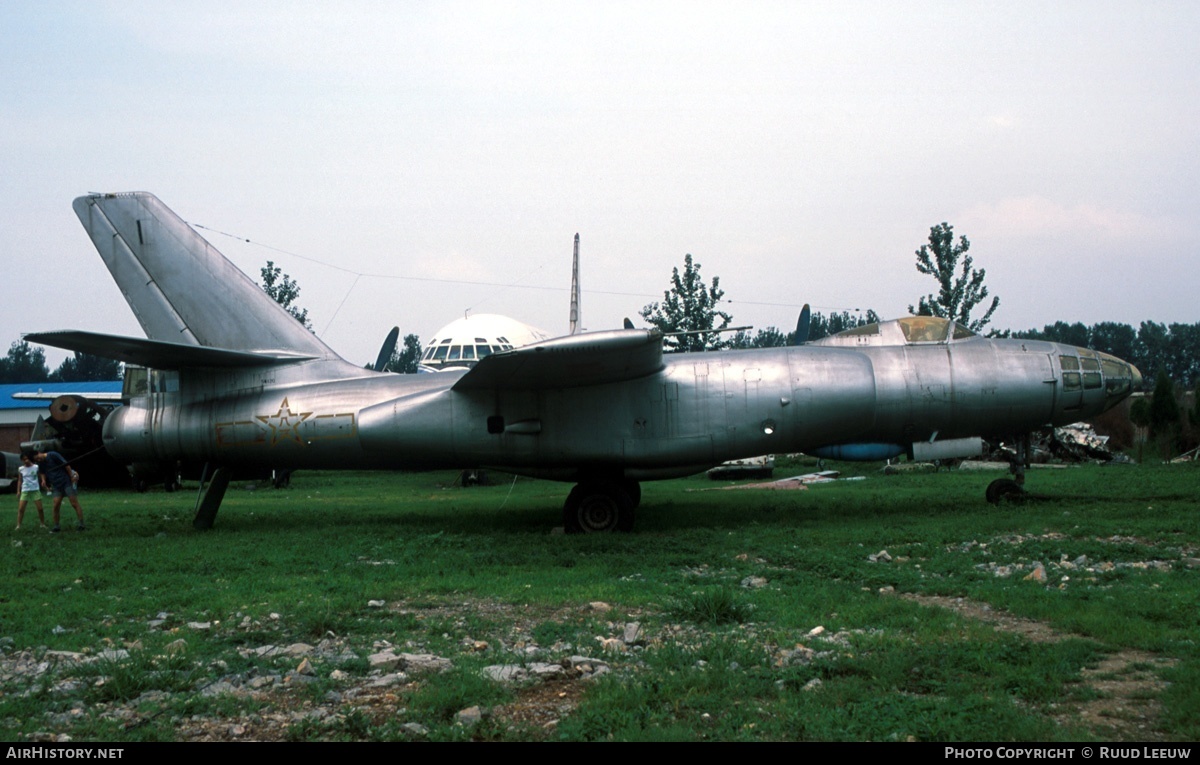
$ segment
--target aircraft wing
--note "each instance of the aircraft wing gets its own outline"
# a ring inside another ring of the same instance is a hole
[[[55,331],[23,335],[25,340],[68,350],[81,352],[161,370],[208,367],[257,367],[283,365],[312,359],[317,357],[286,352],[233,350],[81,331]]]
[[[62,396],[77,396],[86,398],[92,401],[107,402],[115,402],[120,401],[122,395],[120,391],[110,391],[106,392],[96,391],[65,391],[43,392],[19,392],[12,394],[12,399],[26,400],[52,401]]]
[[[661,332],[655,328],[605,331],[570,335],[490,355],[482,359],[453,385],[453,390],[565,388],[608,383],[634,379],[655,373],[663,368]]]

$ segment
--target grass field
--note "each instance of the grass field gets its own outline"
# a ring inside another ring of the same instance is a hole
[[[232,486],[212,531],[191,531],[196,492],[82,494],[89,530],[51,535],[38,530],[32,507],[4,557],[5,588],[0,598],[0,735],[9,740],[381,739],[986,740],[1200,740],[1200,519],[1200,467],[1189,465],[1082,466],[1030,472],[1030,488],[1049,498],[995,508],[982,501],[991,473],[879,474],[873,466],[845,468],[866,478],[799,491],[725,491],[704,477],[646,484],[634,534],[590,536],[553,535],[568,485],[493,475],[497,485],[456,489],[453,473],[377,474],[297,473],[289,490]],[[387,648],[449,659],[450,670],[380,679],[367,657]],[[481,673],[485,665],[559,663],[568,669],[540,682],[499,682]],[[481,723],[461,725],[456,713],[474,705],[485,710]],[[799,464],[778,469],[776,476],[813,469]],[[299,645],[291,654],[266,649]]]

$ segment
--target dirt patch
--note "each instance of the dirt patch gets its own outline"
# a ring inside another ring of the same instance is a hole
[[[502,724],[546,731],[553,730],[561,720],[577,707],[584,693],[585,685],[578,680],[567,678],[551,680],[527,687],[518,692],[518,698],[511,703],[492,708],[492,716]]]
[[[1057,706],[1055,717],[1060,724],[1081,723],[1105,739],[1153,741],[1168,740],[1160,726],[1162,708],[1160,698],[1168,683],[1161,678],[1161,670],[1176,665],[1178,660],[1139,650],[1125,649],[1108,654],[1096,667],[1086,668],[1081,673],[1081,681],[1097,694],[1096,698],[1081,702],[1065,702]],[[1072,638],[1087,639],[1085,636],[1059,631],[1047,624],[993,609],[990,605],[961,598],[904,593],[901,598],[926,606],[943,608],[991,625],[999,631],[1020,635],[1033,643],[1050,643]]]
[[[1018,634],[1035,643],[1046,643],[1059,641],[1076,636],[1056,631],[1047,624],[995,610],[989,604],[972,601],[962,598],[913,594],[901,594],[900,598],[928,606],[934,606],[954,611],[970,618],[990,624],[1002,632]]]

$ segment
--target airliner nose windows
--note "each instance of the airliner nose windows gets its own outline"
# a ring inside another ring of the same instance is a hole
[[[438,371],[469,368],[487,356],[550,338],[545,332],[511,318],[499,315],[482,314],[464,317],[440,329],[428,343],[422,357],[421,371]]]

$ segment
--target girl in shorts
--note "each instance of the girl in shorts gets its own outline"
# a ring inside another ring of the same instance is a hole
[[[20,477],[20,485],[18,493],[18,513],[16,530],[20,531],[27,503],[32,499],[37,510],[41,527],[46,528],[44,511],[39,483],[39,468],[33,461],[29,453],[22,453],[21,458],[22,465],[19,469]]]

